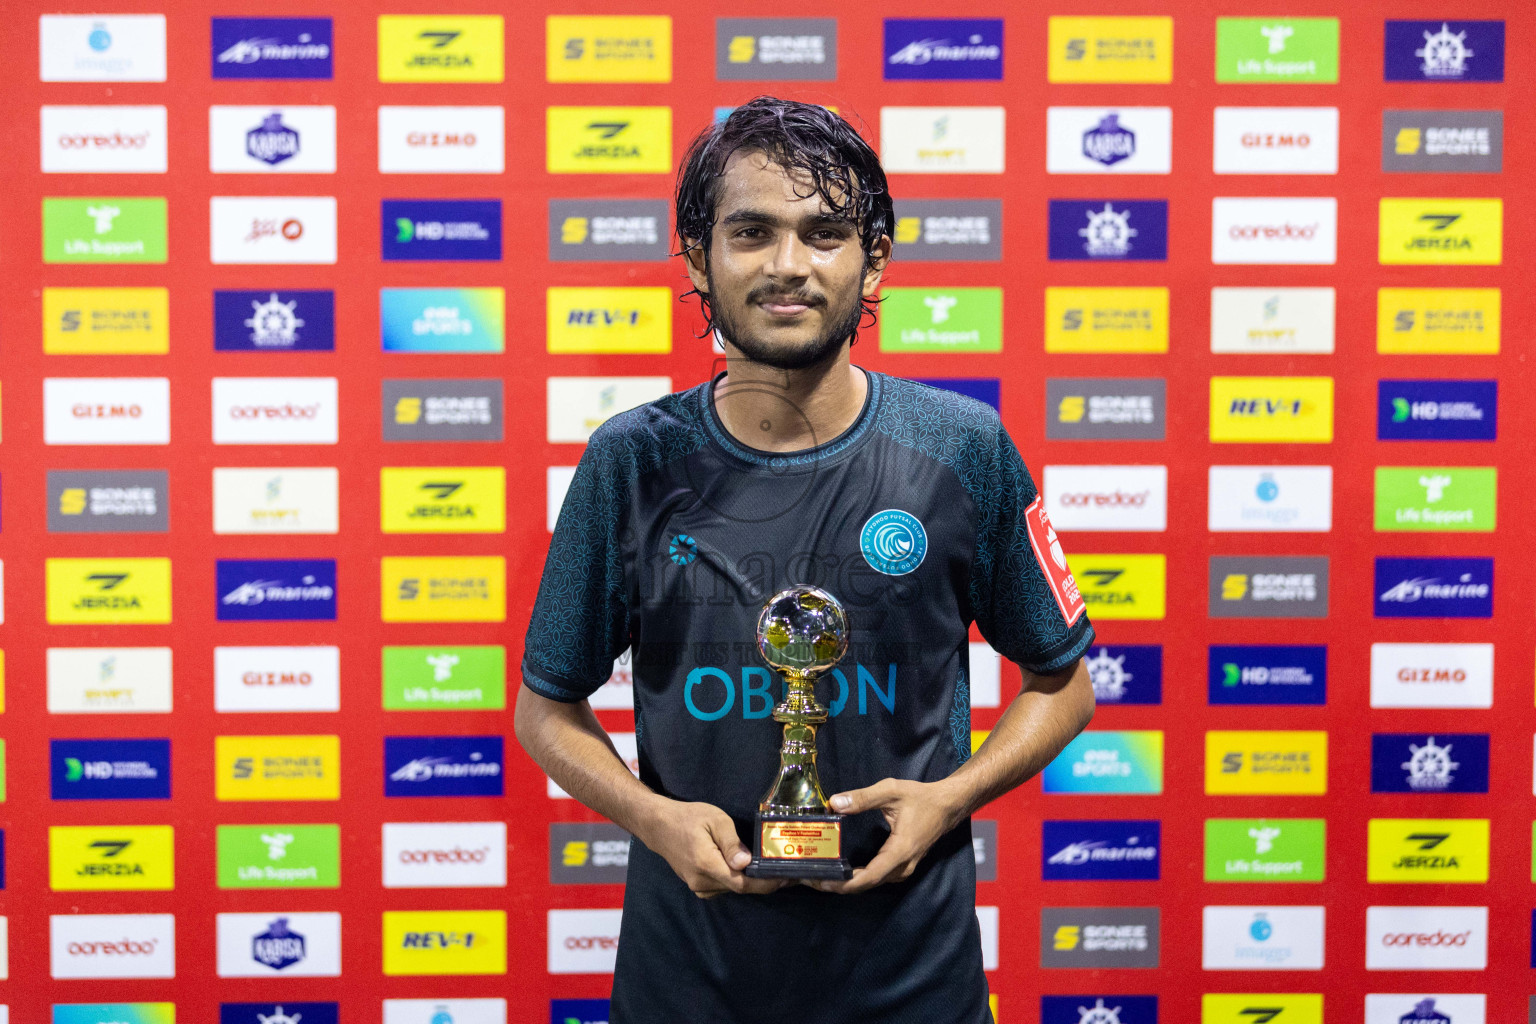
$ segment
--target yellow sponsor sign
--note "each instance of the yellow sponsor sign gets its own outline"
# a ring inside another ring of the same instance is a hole
[[[505,559],[499,555],[473,557],[385,557],[381,559],[381,617],[384,622],[504,622],[506,615]]]
[[[216,799],[220,801],[339,800],[339,737],[334,735],[215,736]]]
[[[1384,354],[1496,354],[1500,351],[1501,293],[1499,288],[1380,288],[1378,292],[1377,351]]]
[[[1323,996],[1319,994],[1278,994],[1272,993],[1250,994],[1206,993],[1201,997],[1201,1024],[1264,1024],[1267,1020],[1278,1024],[1324,1024],[1323,1011]]]
[[[547,170],[551,173],[669,173],[673,170],[671,152],[672,112],[670,107],[571,107],[551,106],[546,109]]]
[[[171,563],[169,558],[51,558],[46,560],[46,619],[49,624],[165,624],[171,622]]]
[[[1287,443],[1327,443],[1333,440],[1333,407],[1334,383],[1332,377],[1213,377],[1210,382],[1210,441],[1216,442]]]
[[[1381,198],[1379,205],[1379,262],[1383,264],[1436,264],[1497,265],[1502,262],[1502,200],[1497,198],[1428,199],[1424,198]]]
[[[1048,81],[1052,83],[1168,83],[1172,81],[1173,18],[1163,16],[1139,17],[1051,16],[1048,27]]]
[[[507,972],[506,912],[501,910],[468,911],[383,911],[383,973],[387,976],[471,975],[499,975]]]
[[[1163,353],[1168,351],[1169,291],[1166,287],[1047,287],[1045,291],[1045,351],[1049,353]]]
[[[546,77],[549,82],[583,82],[666,83],[672,79],[672,22],[669,16],[553,16],[546,17]]]
[[[547,350],[551,353],[666,353],[671,351],[671,318],[673,294],[669,287],[549,287],[547,291]]]
[[[1207,731],[1206,736],[1205,765],[1205,793],[1211,795],[1258,794],[1323,795],[1327,788],[1327,733],[1323,731],[1296,731],[1257,730],[1253,731]]]
[[[1486,883],[1489,879],[1490,843],[1490,821],[1486,819],[1373,819],[1368,821],[1368,881],[1400,883]]]
[[[1074,553],[1071,558],[1074,575],[1091,619],[1129,619],[1160,620],[1165,617],[1166,559],[1163,554],[1086,554]]]
[[[151,287],[137,288],[73,288],[51,287],[43,289],[43,349],[46,354],[166,354],[169,348],[168,313],[169,308],[168,289]]]
[[[381,531],[385,533],[501,533],[505,531],[505,469],[501,467],[383,467],[380,472]]]
[[[504,41],[503,18],[497,15],[381,15],[377,18],[379,73],[380,82],[440,82],[499,83],[504,80]]]
[[[49,828],[49,864],[50,888],[55,891],[151,890],[174,890],[174,842],[172,826],[53,826]]]

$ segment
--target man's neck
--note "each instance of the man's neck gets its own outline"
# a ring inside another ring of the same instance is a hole
[[[835,357],[822,364],[795,370],[782,370],[751,360],[727,343],[727,374],[714,386],[714,411],[728,432],[743,445],[763,451],[788,452],[804,450],[826,443],[848,429],[860,415],[868,389],[867,374],[850,363],[848,346],[844,344]]]

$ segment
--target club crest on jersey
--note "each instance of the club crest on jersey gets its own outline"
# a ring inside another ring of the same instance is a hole
[[[1055,530],[1051,524],[1042,497],[1037,496],[1025,511],[1026,527],[1034,554],[1066,623],[1070,628],[1085,612],[1085,603],[1071,571]]]
[[[888,575],[903,575],[914,571],[922,562],[926,554],[927,538],[923,525],[916,517],[902,510],[888,509],[875,514],[868,519],[862,528],[860,536],[861,551],[868,564],[878,572]]]

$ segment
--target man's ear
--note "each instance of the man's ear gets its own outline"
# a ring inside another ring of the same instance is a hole
[[[888,265],[893,247],[890,236],[882,235],[870,252],[870,257],[864,273],[862,292],[863,298],[872,298],[878,290],[884,271]]]
[[[695,290],[702,295],[708,296],[707,254],[704,247],[705,243],[701,243],[693,239],[684,238],[684,257],[690,279]]]

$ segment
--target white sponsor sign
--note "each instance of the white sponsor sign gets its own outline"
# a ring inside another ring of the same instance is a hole
[[[272,912],[268,913],[221,913],[216,915],[217,949],[217,976],[222,977],[335,977],[341,974],[341,915],[333,912],[303,913]]]
[[[40,80],[44,82],[164,82],[166,78],[166,18],[161,14],[111,15],[57,15],[42,15],[39,19]]]
[[[1331,287],[1213,287],[1211,293],[1211,351],[1215,353],[1333,353],[1335,346],[1335,289]]]
[[[214,444],[336,444],[338,439],[338,385],[335,377],[216,378],[212,379],[212,435]]]
[[[1204,906],[1203,912],[1202,965],[1204,970],[1321,970],[1324,965],[1324,906]]]
[[[968,656],[970,671],[969,685],[972,708],[995,708],[1001,705],[1001,655],[986,642],[970,642]]]
[[[167,112],[165,106],[41,106],[40,111],[41,170],[45,173],[165,173],[167,169]]]
[[[215,264],[335,264],[337,250],[336,201],[334,197],[249,196],[213,196],[210,201],[210,261]]]
[[[381,106],[378,111],[378,169],[382,173],[503,173],[505,160],[504,108],[499,106],[438,107],[426,106]]]
[[[546,520],[547,530],[553,534],[567,492],[574,477],[576,466],[548,466],[546,470]]]
[[[216,467],[213,471],[213,529],[216,534],[336,534],[339,527],[339,475],[336,467],[292,467],[250,468]]]
[[[1367,908],[1366,970],[1482,970],[1486,968],[1488,939],[1488,908],[1484,906],[1371,906]]]
[[[882,107],[880,113],[881,160],[887,173],[1003,173],[1005,168],[1005,107]]]
[[[639,767],[636,734],[632,732],[609,732],[609,736],[622,760],[634,775],[639,776]],[[547,778],[547,796],[552,799],[570,799],[570,795],[551,779]]]
[[[1212,532],[1327,532],[1331,530],[1333,470],[1331,466],[1210,466],[1208,473],[1208,529]]]
[[[9,978],[9,957],[8,918],[0,915],[0,980],[5,980]],[[0,1024],[9,1024],[8,1007],[0,1005]]]
[[[614,661],[610,678],[588,698],[589,705],[595,709],[612,709],[619,710],[632,709],[634,705],[634,696],[632,662],[632,652],[627,649]]]
[[[1046,465],[1044,472],[1044,496],[1051,523],[1058,530],[1159,532],[1167,529],[1167,466],[1156,465]]]
[[[1482,994],[1405,994],[1367,994],[1365,998],[1365,1024],[1400,1024],[1417,1020],[1436,1021],[1447,1021],[1453,1024],[1486,1024],[1486,996]]]
[[[548,910],[548,960],[547,969],[549,974],[613,973],[620,929],[622,912],[619,908],[590,910]]]
[[[44,438],[47,445],[164,445],[170,442],[169,379],[161,377],[138,377],[134,378],[44,378]]]
[[[586,443],[595,429],[615,414],[660,398],[672,391],[671,377],[550,377],[546,379],[547,439],[549,443]]]
[[[445,1021],[451,1024],[507,1024],[507,1004],[503,998],[477,998],[473,999],[384,999],[383,1004],[383,1024],[432,1024]]]
[[[1371,708],[1491,708],[1493,701],[1494,675],[1494,645],[1490,643],[1373,643],[1371,649]]]
[[[1339,113],[1336,107],[1216,107],[1214,113],[1214,171],[1218,174],[1336,174],[1338,169]]]
[[[336,107],[318,106],[210,106],[209,111],[209,152],[210,170],[215,173],[334,173],[336,169]]]
[[[1336,263],[1337,217],[1337,200],[1331,197],[1307,198],[1277,197],[1251,198],[1218,197],[1212,200],[1212,262],[1218,264],[1299,264],[1330,265]]]
[[[339,647],[317,646],[277,646],[215,647],[214,655],[215,708],[219,712],[333,712],[339,710]]]
[[[999,908],[995,906],[977,906],[975,910],[980,928],[984,970],[997,970],[999,966]]]
[[[124,978],[175,978],[175,922],[172,914],[126,915],[111,914],[87,915],[50,915],[50,953],[51,977],[55,979]]]
[[[506,824],[500,821],[460,823],[429,822],[409,823],[384,823],[382,827],[383,859],[383,888],[502,887],[506,885]]]
[[[1168,174],[1171,170],[1171,107],[1049,107],[1047,111],[1047,172],[1054,174]]]
[[[168,713],[172,711],[172,649],[167,647],[48,648],[46,652],[47,702],[49,712],[58,714],[103,713]]]

